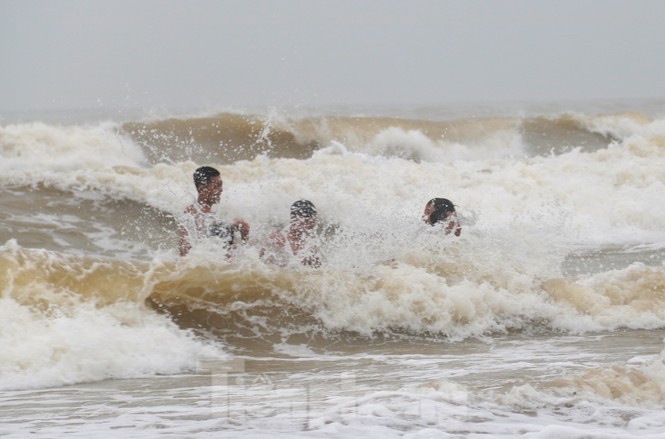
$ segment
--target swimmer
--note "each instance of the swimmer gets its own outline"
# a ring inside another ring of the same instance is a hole
[[[317,216],[317,211],[313,203],[307,200],[300,200],[293,203],[290,208],[290,223],[289,228],[283,231],[274,231],[269,237],[272,245],[281,249],[285,248],[287,243],[293,255],[297,255],[301,257],[301,264],[313,267],[319,267],[321,264],[320,259],[316,253],[318,250],[314,244],[316,236]],[[260,254],[263,256],[266,250],[262,249]]]
[[[460,236],[462,229],[453,204],[450,200],[443,198],[434,198],[427,203],[423,212],[422,219],[428,224],[432,226],[438,223],[447,223],[445,226],[445,234],[454,233],[455,236]]]
[[[216,221],[211,210],[213,205],[219,203],[223,189],[223,182],[219,171],[213,167],[206,166],[197,168],[193,175],[194,183],[198,193],[197,201],[186,208],[178,231],[180,256],[186,256],[191,248],[190,233],[194,232],[197,239],[212,237],[218,237],[223,239],[228,247],[236,245],[235,235],[238,231],[243,242],[248,239],[250,227],[243,219],[236,219],[229,225]]]

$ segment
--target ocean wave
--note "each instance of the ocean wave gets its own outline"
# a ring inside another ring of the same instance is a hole
[[[639,407],[659,409],[665,401],[665,349],[659,355],[649,359],[642,364],[612,364],[599,367],[593,367],[581,372],[570,373],[565,376],[546,380],[535,384],[525,384],[511,388],[509,392],[494,397],[512,406],[530,410],[564,406],[568,408],[582,407],[590,401],[603,405],[618,405],[626,407]]]
[[[79,258],[48,251],[24,250],[11,241],[0,248],[0,283],[2,290],[0,301],[0,315],[4,323],[0,333],[0,389],[40,388],[117,378],[130,378],[160,374],[172,374],[194,369],[199,355],[222,358],[226,355],[220,347],[209,341],[203,341],[192,333],[176,326],[171,319],[146,310],[140,298],[145,294],[145,269],[126,262]]]
[[[261,154],[276,158],[309,158],[313,152],[329,146],[334,142],[342,144],[351,151],[429,161],[444,161],[481,157],[503,157],[522,154],[531,155],[561,154],[576,148],[586,151],[594,151],[626,137],[652,121],[645,116],[634,113],[592,116],[569,113],[556,116],[510,117],[485,117],[439,121],[435,120],[363,116],[323,116],[295,118],[284,115],[246,115],[231,113],[225,113],[207,117],[177,118],[144,122],[129,122],[122,125],[123,131],[144,147],[152,162],[165,161],[177,162],[187,159],[225,163],[252,159]]]
[[[395,157],[418,162],[449,162],[461,160],[485,160],[506,158],[557,155],[575,150],[593,152],[637,135],[654,138],[663,134],[662,119],[652,120],[646,116],[635,113],[593,115],[574,113],[547,116],[511,117],[483,117],[452,120],[438,120],[369,116],[311,116],[298,118],[279,113],[261,114],[220,113],[215,115],[117,123],[105,122],[90,126],[50,125],[40,122],[7,125],[0,128],[0,151],[5,159],[3,164],[7,173],[25,172],[39,165],[46,172],[64,172],[85,169],[107,169],[115,166],[136,167],[160,164],[173,165],[189,161],[228,164],[254,159],[258,156],[305,160],[316,152],[335,144],[344,146],[347,151],[385,157]]]
[[[334,338],[341,333],[354,333],[361,337],[371,337],[376,334],[415,335],[456,340],[514,331],[559,331],[580,332],[626,328],[656,328],[665,326],[665,275],[662,266],[651,267],[637,262],[626,268],[580,278],[560,278],[542,279],[537,272],[529,274],[523,266],[514,266],[488,273],[485,266],[467,258],[428,260],[411,257],[350,270],[273,267],[246,255],[230,261],[210,255],[182,261],[144,263],[70,256],[54,252],[23,249],[9,242],[0,253],[0,273],[5,290],[4,297],[47,316],[53,311],[70,312],[85,303],[104,308],[124,301],[140,306],[145,300],[154,309],[167,312],[184,327],[198,329],[220,337],[264,337],[271,342],[283,341],[276,338],[302,333]]]

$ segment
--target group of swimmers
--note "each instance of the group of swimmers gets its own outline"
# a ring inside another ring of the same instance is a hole
[[[223,182],[219,170],[209,166],[204,166],[196,169],[193,175],[194,183],[198,194],[197,201],[186,208],[178,230],[180,255],[185,257],[192,248],[190,233],[196,233],[197,237],[219,237],[230,247],[237,245],[238,237],[241,242],[248,241],[250,225],[242,219],[236,218],[230,225],[218,222],[212,212],[212,206],[219,203],[223,189]],[[269,237],[271,246],[283,249],[288,246],[292,254],[301,257],[302,264],[314,267],[320,266],[320,259],[310,244],[315,234],[317,211],[313,203],[308,200],[298,200],[290,206],[290,224],[287,230],[272,232]],[[461,225],[452,202],[444,198],[433,198],[426,204],[422,217],[423,221],[429,225],[444,224],[444,233],[461,236]],[[265,255],[265,249],[261,249],[261,256]]]

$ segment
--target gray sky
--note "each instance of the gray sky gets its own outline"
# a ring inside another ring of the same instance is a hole
[[[575,100],[665,97],[665,1],[661,0],[205,0],[0,0],[0,111],[79,108],[158,108],[303,105],[443,104],[469,102]]]

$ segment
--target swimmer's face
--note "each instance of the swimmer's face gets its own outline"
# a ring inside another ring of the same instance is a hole
[[[432,215],[436,209],[433,203],[428,203],[426,206],[422,216],[423,221],[429,225],[434,225],[432,221]],[[443,218],[439,217],[439,220],[446,220],[456,215],[454,211],[448,211]]]
[[[429,225],[432,225],[431,220],[431,215],[434,211],[435,209],[433,204],[432,203],[428,203],[425,208],[422,217],[423,221]]]
[[[316,221],[315,217],[306,217],[302,216],[292,215],[291,218],[292,223],[300,229],[303,230],[313,230],[316,226]]]
[[[213,204],[219,203],[221,195],[223,191],[223,184],[222,180],[220,176],[214,176],[209,180],[208,185],[203,188],[201,192],[205,192],[206,197],[211,206]]]

